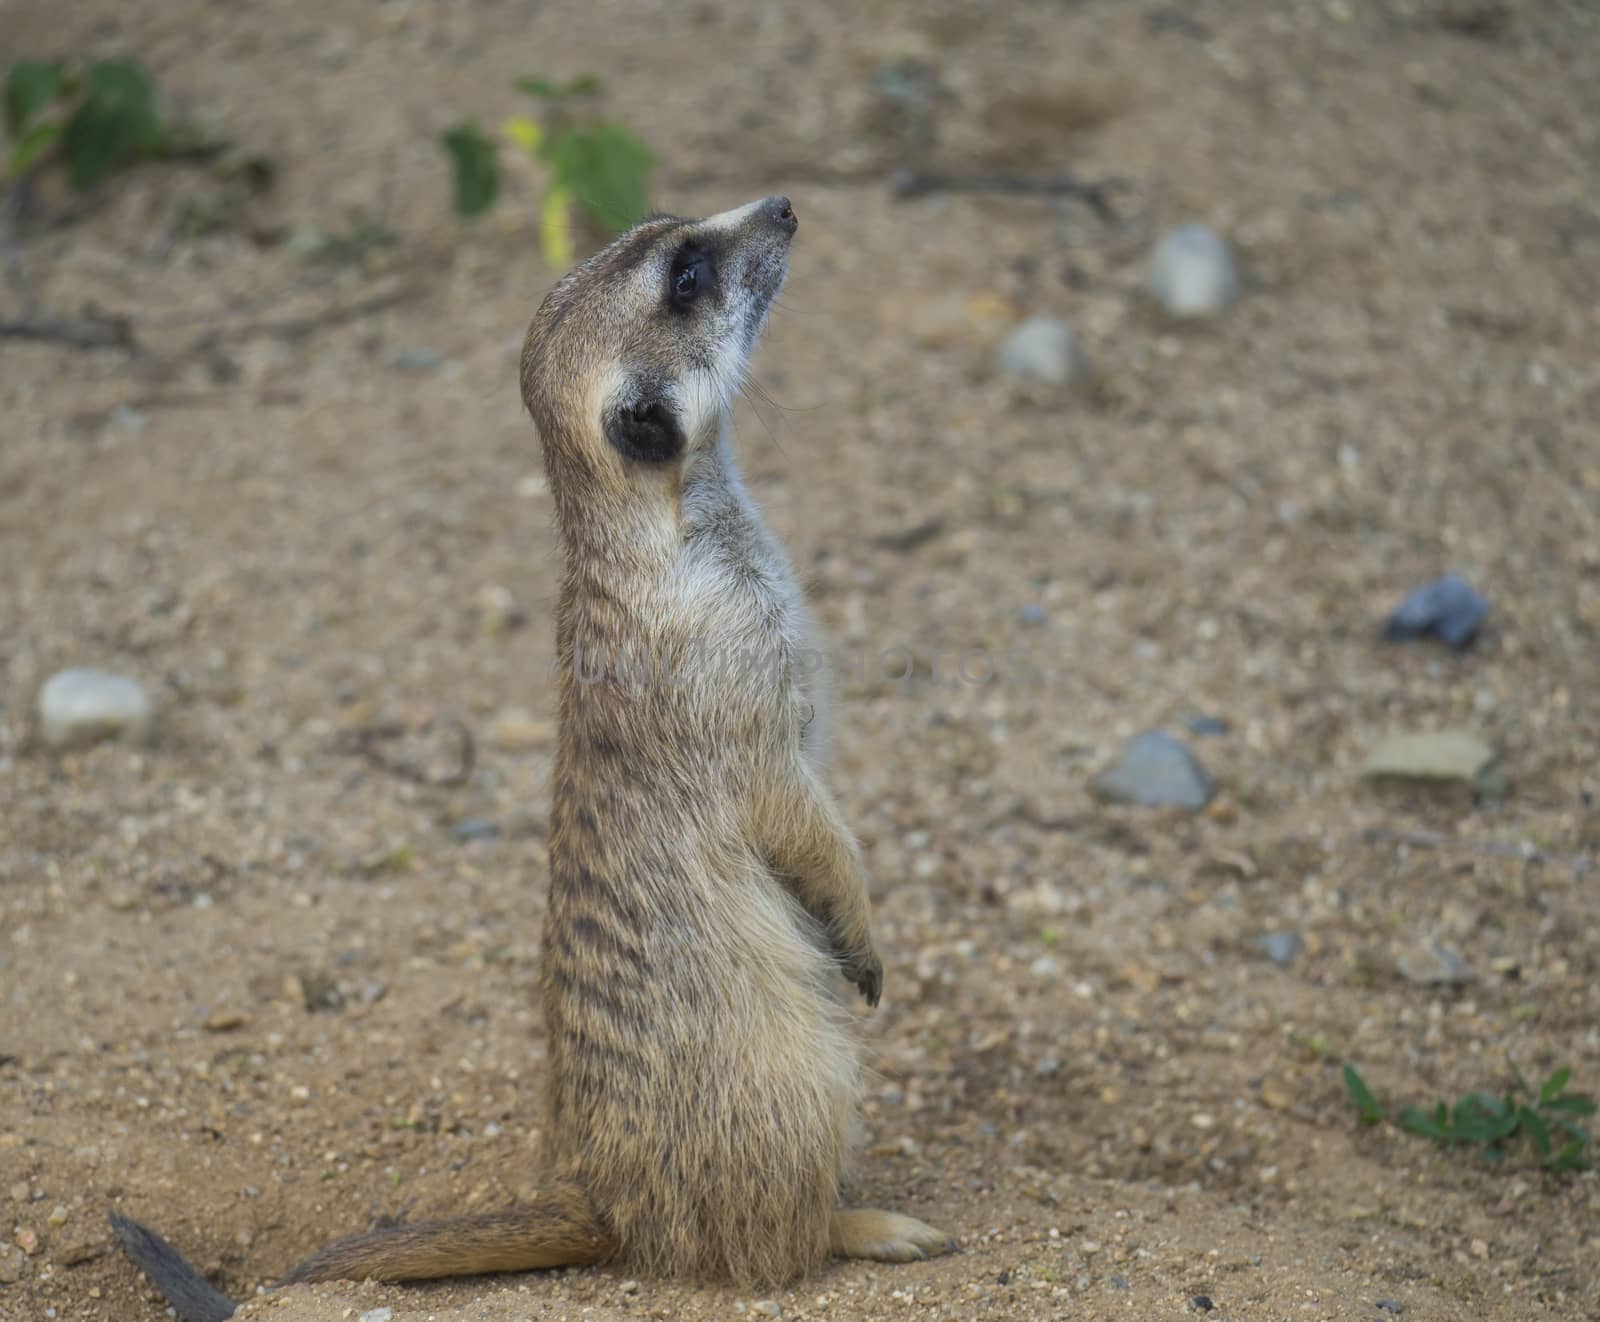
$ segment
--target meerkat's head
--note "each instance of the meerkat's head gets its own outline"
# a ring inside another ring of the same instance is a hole
[[[541,432],[553,468],[573,469],[597,480],[677,470],[683,458],[714,439],[786,275],[788,247],[798,223],[787,198],[776,195],[700,220],[658,216],[645,220],[570,272],[549,293],[532,322],[523,350],[521,376],[523,398]]]

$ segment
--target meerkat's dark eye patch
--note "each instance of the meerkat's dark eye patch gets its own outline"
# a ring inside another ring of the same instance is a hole
[[[678,457],[685,448],[686,438],[675,411],[667,401],[658,397],[643,397],[631,403],[618,406],[607,417],[605,431],[607,438],[624,458],[644,463],[660,464]]]
[[[685,311],[701,298],[715,289],[717,280],[716,265],[712,254],[699,244],[685,243],[675,254],[669,271],[668,286],[668,302],[674,310]]]

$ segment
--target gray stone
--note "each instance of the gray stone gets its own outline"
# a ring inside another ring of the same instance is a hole
[[[360,1316],[360,1322],[392,1322],[393,1310],[386,1306],[364,1311]]]
[[[1239,284],[1236,266],[1229,246],[1221,236],[1203,225],[1190,224],[1169,231],[1158,243],[1153,253],[1148,278],[1149,292],[1171,317],[1186,318],[1214,316],[1230,307],[1238,296]]]
[[[1304,949],[1304,942],[1297,932],[1289,931],[1281,931],[1260,936],[1255,943],[1257,948],[1264,952],[1272,962],[1282,967],[1288,967]]]
[[[1033,317],[1023,322],[1004,339],[995,351],[994,368],[1000,375],[1020,380],[1041,382],[1052,385],[1065,385],[1083,378],[1089,374],[1089,363],[1070,327],[1060,319]]]
[[[1420,985],[1457,985],[1471,981],[1473,975],[1461,956],[1449,948],[1430,941],[1418,945],[1401,953],[1396,962],[1397,971],[1409,982]]]
[[[500,827],[496,821],[485,819],[465,819],[450,825],[449,834],[452,839],[459,841],[468,841],[494,839],[500,834]]]
[[[1153,807],[1175,806],[1199,810],[1209,802],[1215,791],[1212,779],[1185,745],[1165,731],[1143,732],[1128,743],[1116,764],[1091,782],[1091,791],[1101,798]]]
[[[56,749],[83,748],[106,739],[121,738],[140,741],[148,736],[154,715],[153,705],[142,684],[131,678],[87,668],[73,668],[59,672],[48,679],[39,691],[37,707],[41,736],[47,745]]]
[[[118,405],[111,409],[107,417],[108,424],[114,429],[136,435],[143,432],[148,425],[149,417],[145,412],[128,405]]]
[[[1491,766],[1495,757],[1493,749],[1476,736],[1458,731],[1400,734],[1383,739],[1367,757],[1362,774],[1367,778],[1472,783]]]
[[[444,359],[439,353],[426,349],[412,349],[398,352],[390,360],[390,366],[399,371],[418,373],[434,371],[443,365]]]

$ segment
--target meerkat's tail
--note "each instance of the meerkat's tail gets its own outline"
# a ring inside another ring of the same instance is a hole
[[[295,1266],[284,1278],[284,1284],[331,1280],[416,1280],[600,1263],[613,1255],[616,1245],[583,1189],[573,1182],[553,1181],[530,1203],[502,1212],[385,1228],[340,1239]]]
[[[128,1255],[174,1309],[181,1322],[223,1322],[233,1316],[237,1306],[213,1288],[193,1265],[185,1259],[160,1235],[137,1222],[113,1212],[108,1215],[111,1227]]]
[[[304,1260],[286,1274],[283,1284],[336,1280],[403,1281],[601,1263],[612,1256],[616,1246],[585,1192],[574,1182],[554,1181],[530,1203],[508,1211],[385,1228],[340,1239]],[[232,1317],[237,1306],[220,1293],[160,1235],[133,1220],[111,1212],[109,1222],[128,1255],[170,1303],[182,1322],[221,1322]]]

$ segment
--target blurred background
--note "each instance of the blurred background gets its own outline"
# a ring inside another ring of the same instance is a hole
[[[544,1048],[535,1002],[553,709],[551,616],[559,569],[538,445],[516,393],[522,331],[559,271],[645,207],[699,215],[783,191],[801,217],[790,278],[735,418],[742,464],[843,658],[833,733],[838,791],[865,844],[888,966],[855,1200],[897,1206],[960,1234],[966,1253],[904,1270],[850,1264],[770,1299],[586,1273],[416,1288],[300,1291],[272,1317],[803,1317],[1583,1318],[1599,1312],[1600,1193],[1580,1097],[1599,1090],[1600,715],[1600,11],[1584,0],[702,4],[2,0],[6,119],[0,362],[0,1316],[154,1319],[162,1310],[107,1241],[107,1206],[153,1221],[238,1299],[331,1236],[388,1217],[499,1207],[534,1185]],[[1514,1134],[1451,1112],[1431,1130],[1401,1110],[1480,1090],[1529,1105]]]

